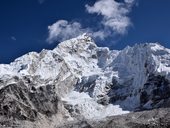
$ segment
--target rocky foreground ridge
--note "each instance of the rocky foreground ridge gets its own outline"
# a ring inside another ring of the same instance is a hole
[[[56,128],[60,127],[73,128],[103,128],[107,127],[120,128],[166,128],[170,127],[170,50],[157,43],[152,43],[138,44],[132,47],[127,47],[121,51],[111,50],[105,47],[97,47],[93,40],[86,34],[79,36],[79,37],[62,42],[54,50],[43,50],[39,53],[31,52],[23,56],[18,58],[13,62],[9,64],[0,64],[0,127],[5,128],[9,127],[20,128]]]

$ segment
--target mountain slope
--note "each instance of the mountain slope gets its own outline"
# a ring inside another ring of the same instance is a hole
[[[103,120],[107,119],[106,117],[130,113],[128,112],[147,110],[164,107],[170,107],[170,50],[156,43],[139,44],[132,47],[127,47],[120,51],[114,50],[110,50],[107,48],[97,47],[93,40],[86,34],[84,34],[76,38],[62,42],[54,50],[42,50],[40,53],[32,52],[18,58],[13,62],[8,65],[0,64],[0,103],[0,119],[1,125],[15,125],[20,128],[20,122],[31,127],[35,126],[38,127],[56,127],[62,123],[73,121],[86,120]]]

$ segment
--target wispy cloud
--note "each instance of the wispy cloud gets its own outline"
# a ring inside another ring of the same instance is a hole
[[[39,3],[42,4],[47,0],[38,0]]]
[[[57,40],[57,41],[61,41],[71,38],[78,36],[80,34],[84,33],[85,31],[85,29],[83,29],[80,23],[76,22],[69,22],[65,20],[60,20],[58,21],[52,25],[50,26],[48,26],[49,34],[49,36],[47,40],[50,44],[51,43]]]
[[[99,25],[96,26],[95,30],[92,28],[83,28],[81,24],[81,23],[74,21],[76,22],[71,22],[64,20],[60,20],[48,27],[49,31],[49,36],[47,40],[47,41],[51,43],[55,41],[60,41],[74,37],[75,37],[80,34],[85,32],[90,33],[96,39],[105,40],[105,39],[114,35],[123,35],[127,33],[129,26],[133,25],[128,15],[131,11],[134,4],[135,4],[136,0],[124,0],[124,2],[118,2],[114,0],[98,0],[98,1],[93,4],[95,5],[85,5],[85,6],[87,13],[91,14],[92,15],[97,15],[101,17],[102,18],[101,21],[97,21],[99,22]]]
[[[11,35],[11,40],[16,41],[17,40],[16,37],[12,36]]]

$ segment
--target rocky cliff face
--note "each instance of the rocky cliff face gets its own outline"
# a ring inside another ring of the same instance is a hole
[[[149,127],[153,125],[145,123],[153,118],[158,122],[153,127],[161,126],[161,122],[156,120],[158,119],[165,121],[167,123],[161,127],[169,126],[170,122],[169,118],[170,96],[170,50],[156,43],[139,44],[132,47],[127,47],[121,51],[113,50],[106,48],[97,47],[93,40],[86,34],[84,34],[76,38],[62,42],[54,50],[43,50],[39,53],[33,52],[27,54],[17,59],[13,62],[7,65],[3,64],[0,65],[0,122],[1,127],[49,127],[53,128],[58,127],[113,127],[116,122],[117,127],[144,127],[142,126]],[[167,120],[162,116],[161,111],[167,116]],[[160,112],[156,118],[155,119],[155,114]],[[151,116],[147,118],[145,117],[151,113]],[[126,121],[122,124],[122,118]],[[142,111],[138,113],[133,113],[136,111]],[[139,114],[142,117],[135,117]]]

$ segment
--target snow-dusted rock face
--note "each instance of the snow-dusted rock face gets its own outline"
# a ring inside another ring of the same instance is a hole
[[[32,52],[18,58],[13,62],[7,65],[3,64],[0,65],[0,99],[1,103],[0,108],[0,116],[4,117],[5,119],[12,118],[20,120],[32,121],[32,125],[39,127],[55,127],[62,122],[80,120],[102,120],[107,117],[117,115],[129,113],[131,111],[164,107],[170,107],[170,50],[156,43],[139,44],[132,47],[127,47],[120,51],[114,50],[110,50],[107,48],[97,47],[93,40],[86,34],[84,34],[76,38],[62,42],[54,50],[42,50],[40,53]]]
[[[146,90],[151,92],[147,94],[150,96],[154,88],[156,88],[157,84],[156,83],[152,84],[153,83],[148,82],[149,81],[151,77],[149,76],[154,76],[153,79],[159,80],[157,79],[160,75],[161,76],[161,80],[167,81],[169,81],[169,77],[170,71],[169,73],[170,65],[169,67],[170,59],[169,61],[170,55],[170,50],[165,48],[162,46],[158,44],[154,43],[149,43],[151,44],[142,44],[136,45],[133,47],[128,47],[121,51],[119,55],[118,55],[116,59],[114,59],[111,65],[109,65],[113,71],[117,71],[118,73],[117,77],[115,78],[118,85],[117,85],[116,89],[111,90],[111,94],[109,95],[114,95],[117,97],[113,97],[113,100],[119,104],[124,108],[126,109],[133,110],[136,108],[141,107],[141,92],[147,88],[149,88]],[[170,87],[168,82],[165,84],[160,85],[161,83],[157,83],[160,84],[157,86],[163,86],[163,89],[166,85],[168,91]],[[118,96],[123,99],[123,103],[122,100],[118,100],[117,95]],[[115,88],[114,84],[112,88]],[[122,89],[120,89],[120,86],[122,86]],[[149,103],[151,99],[148,99]],[[147,82],[147,87],[146,88],[146,84]],[[151,87],[149,86],[154,85]]]

